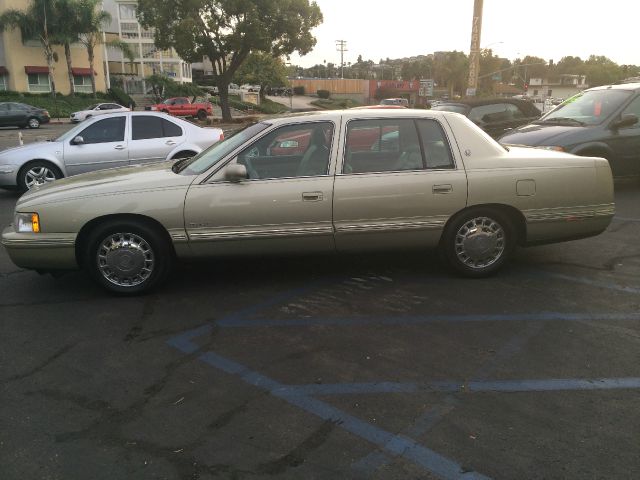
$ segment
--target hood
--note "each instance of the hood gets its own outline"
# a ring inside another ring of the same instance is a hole
[[[32,159],[34,154],[42,152],[44,150],[50,156],[57,156],[55,152],[57,151],[62,152],[62,142],[44,141],[40,141],[21,146],[18,146],[3,150],[0,154],[0,158],[3,163],[17,163],[21,161],[25,158]]]
[[[16,207],[20,207],[73,200],[79,200],[89,197],[114,195],[133,191],[152,190],[175,187],[188,187],[195,177],[176,174],[171,170],[172,160],[159,163],[124,167],[97,171],[64,178],[48,184],[33,188],[24,194],[18,201]]]
[[[531,124],[517,128],[502,136],[498,140],[501,144],[524,145],[530,146],[549,145],[562,145],[570,143],[565,140],[578,132],[582,132],[586,127],[577,126],[536,124]]]

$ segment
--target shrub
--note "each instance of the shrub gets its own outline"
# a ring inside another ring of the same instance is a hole
[[[330,96],[330,91],[328,90],[317,90],[317,94],[319,98],[324,99],[328,99]]]
[[[112,99],[116,102],[126,107],[130,107],[135,110],[136,102],[125,92],[120,88],[115,86],[109,89],[109,93]]]
[[[305,93],[305,87],[303,86],[295,86],[294,88],[293,86],[293,91],[294,95],[304,95]]]

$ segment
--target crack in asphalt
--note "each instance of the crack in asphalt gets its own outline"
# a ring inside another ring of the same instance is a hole
[[[40,364],[25,372],[8,377],[7,379],[0,382],[3,384],[19,380],[29,377],[36,374],[46,368],[50,364],[65,354],[74,347],[77,343],[73,343],[65,346],[58,350],[48,357]]]

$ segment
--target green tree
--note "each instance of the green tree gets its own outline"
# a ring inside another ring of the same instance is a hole
[[[6,11],[0,15],[0,31],[18,28],[21,32],[23,40],[37,40],[41,43],[48,68],[52,94],[55,98],[56,90],[54,75],[54,62],[57,61],[57,55],[53,49],[56,34],[59,30],[60,22],[65,20],[56,14],[55,8],[57,3],[55,0],[32,0],[26,10],[19,10],[11,9]]]
[[[281,58],[277,58],[268,53],[262,52],[256,52],[250,54],[245,62],[238,69],[234,77],[238,84],[249,84],[260,85],[260,99],[264,100],[266,88],[272,86],[283,86],[287,84],[287,75],[286,67]]]
[[[95,51],[98,46],[103,43],[103,26],[111,21],[111,15],[107,12],[103,11],[98,8],[102,0],[75,0],[76,6],[76,16],[72,19],[79,34],[78,37],[79,41],[86,49],[90,67],[92,90],[94,97],[96,96],[96,89],[94,73]],[[109,46],[119,49],[132,63],[134,58],[134,54],[129,44],[120,40],[113,40],[105,43]]]
[[[310,30],[322,22],[322,14],[315,1],[303,0],[167,0],[160,2],[156,0],[139,0],[137,16],[142,26],[155,28],[155,44],[161,48],[174,47],[182,58],[190,62],[201,61],[206,54],[214,66],[216,83],[218,87],[223,119],[227,121],[231,119],[228,97],[228,86],[234,75],[251,52],[265,52],[277,57],[290,54],[296,51],[303,55],[309,52],[317,42]]]
[[[501,58],[493,54],[492,49],[482,49],[480,53],[479,66],[479,80],[478,85],[479,95],[492,95],[494,92],[494,85],[498,78],[502,79],[503,69],[508,69],[510,65],[510,61]]]
[[[155,99],[156,103],[160,103],[165,98],[180,96],[192,97],[192,102],[195,101],[196,97],[204,93],[202,89],[195,85],[189,83],[181,84],[170,78],[164,74],[154,74],[145,78],[147,85],[151,86]]]
[[[438,85],[447,87],[451,98],[455,92],[460,93],[464,91],[468,78],[469,59],[464,52],[453,51],[451,52],[438,52],[434,57],[434,79]]]

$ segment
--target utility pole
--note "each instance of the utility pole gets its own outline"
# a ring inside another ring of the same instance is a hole
[[[477,92],[479,68],[480,52],[481,30],[482,22],[483,0],[474,0],[474,8],[472,26],[470,52],[470,58],[468,87],[466,93],[467,96],[475,96]]]
[[[336,50],[340,52],[341,58],[341,78],[344,79],[344,52],[347,51],[346,46],[346,40],[336,40]]]

